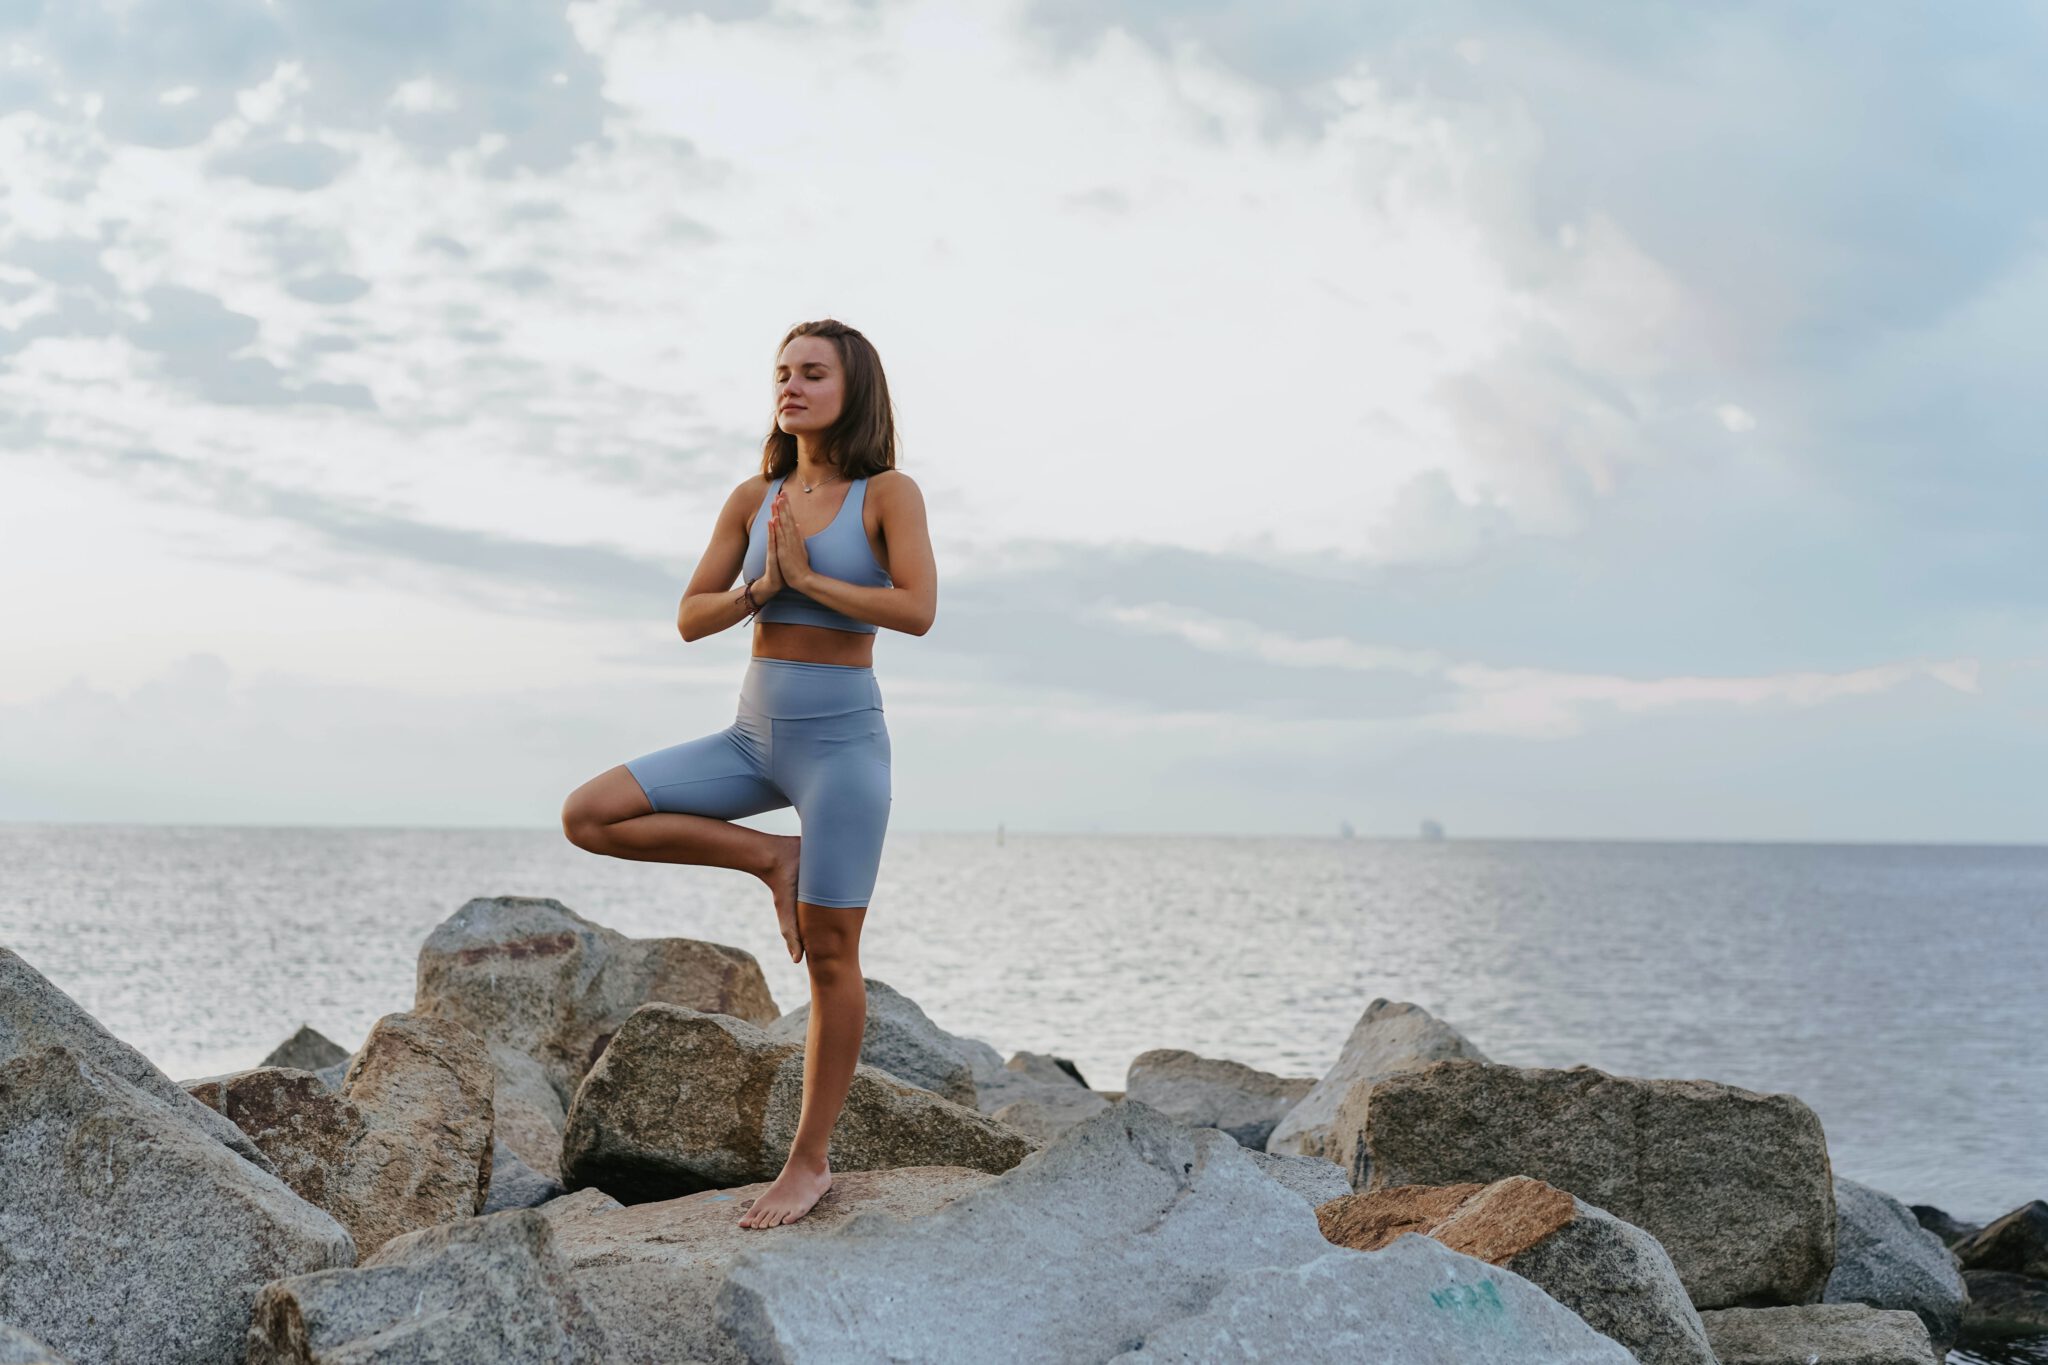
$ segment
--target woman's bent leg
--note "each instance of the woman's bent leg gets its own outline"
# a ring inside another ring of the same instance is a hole
[[[648,754],[600,774],[572,792],[561,810],[564,832],[571,842],[589,851],[627,859],[725,867],[748,872],[770,886],[780,929],[793,962],[804,955],[795,897],[800,860],[801,836],[776,835],[733,823],[734,819],[790,805],[786,796],[759,771],[749,727],[737,723],[732,728]]]

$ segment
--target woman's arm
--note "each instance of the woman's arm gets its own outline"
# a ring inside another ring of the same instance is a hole
[[[745,480],[733,491],[719,513],[713,533],[679,604],[677,622],[683,640],[692,641],[723,631],[749,617],[736,583],[744,564],[750,525],[765,491],[764,482],[757,476]],[[772,594],[769,584],[758,582],[750,589],[757,608]]]
[[[926,635],[936,615],[936,569],[921,491],[908,475],[894,469],[870,478],[867,496],[876,503],[881,534],[889,558],[890,587],[857,585],[807,569],[800,578],[788,577],[789,586],[818,602],[854,619],[915,635]]]

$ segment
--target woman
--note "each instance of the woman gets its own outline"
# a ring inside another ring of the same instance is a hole
[[[776,413],[758,477],[750,476],[730,494],[679,606],[678,631],[690,642],[751,619],[753,647],[733,725],[615,766],[572,792],[563,809],[564,832],[577,846],[614,857],[724,867],[751,872],[768,886],[792,961],[807,961],[811,993],[800,1121],[782,1172],[737,1222],[767,1228],[802,1218],[832,1184],[826,1150],[859,1057],[867,1007],[857,942],[877,873],[891,801],[891,746],[872,658],[878,626],[923,636],[936,616],[936,573],[920,489],[895,463],[893,416],[883,369],[872,345],[855,329],[830,319],[791,328],[778,354],[774,378]],[[781,837],[731,822],[793,804],[803,833]]]

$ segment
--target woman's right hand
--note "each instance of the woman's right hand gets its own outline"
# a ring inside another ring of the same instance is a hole
[[[769,542],[766,555],[766,565],[763,575],[753,581],[750,590],[753,598],[757,604],[764,604],[785,586],[780,566],[777,538],[781,533],[778,523],[778,512],[772,505],[768,521]]]

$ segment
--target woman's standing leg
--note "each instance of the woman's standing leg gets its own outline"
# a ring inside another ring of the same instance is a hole
[[[807,1028],[802,1111],[781,1175],[738,1221],[748,1227],[774,1226],[803,1217],[831,1184],[827,1150],[858,1064],[866,1020],[866,996],[858,952],[860,933],[876,881],[892,803],[890,741],[881,709],[776,723],[776,765],[770,776],[793,797],[806,837],[797,904],[809,970],[812,1003]]]
[[[866,909],[827,907],[798,902],[811,991],[811,1004],[807,1027],[801,1116],[783,1167],[775,1182],[739,1218],[741,1227],[774,1227],[806,1215],[832,1183],[827,1149],[858,1064],[866,1020],[866,994],[857,950]]]

